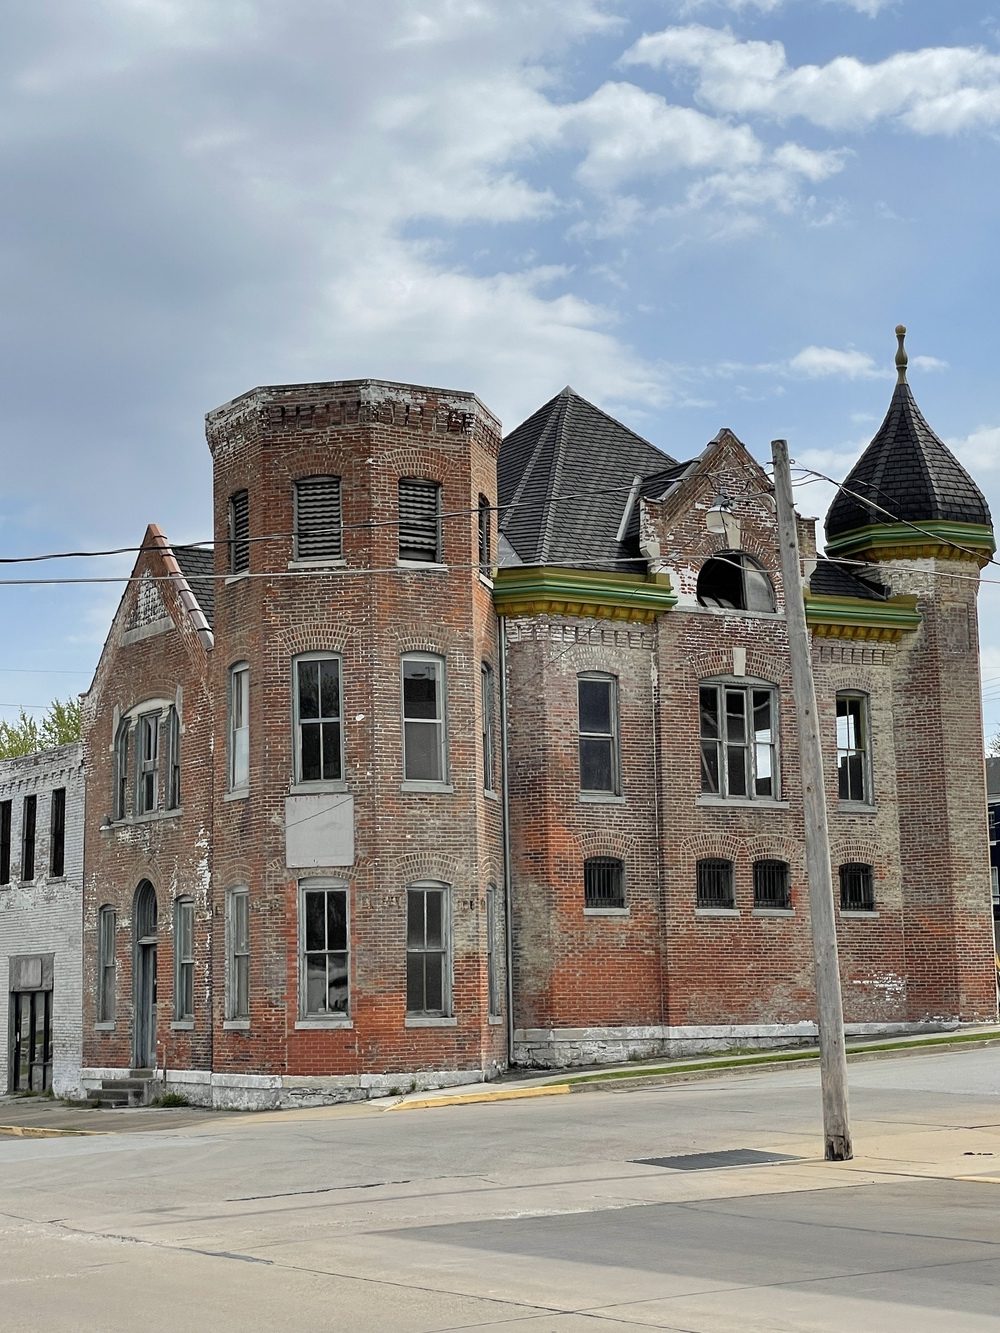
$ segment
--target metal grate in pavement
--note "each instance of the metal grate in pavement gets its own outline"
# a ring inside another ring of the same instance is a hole
[[[631,1159],[633,1164],[642,1164],[677,1170],[703,1170],[739,1166],[764,1165],[782,1162],[802,1161],[802,1158],[778,1153],[739,1148],[712,1152],[644,1159]]]

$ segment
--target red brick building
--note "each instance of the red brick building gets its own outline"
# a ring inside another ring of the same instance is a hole
[[[790,1039],[812,1032],[813,1010],[802,805],[771,487],[761,467],[727,429],[690,462],[678,463],[567,389],[501,442],[498,422],[473,396],[372,380],[257,389],[208,415],[215,493],[215,563],[150,531],[88,697],[85,1076],[94,1084],[142,1065],[191,1098],[221,1105],[287,1105],[489,1077],[508,1063],[560,1064]],[[903,365],[887,419],[830,513],[827,559],[817,557],[811,522],[800,521],[818,696],[826,721],[828,794],[847,1022],[862,1031],[995,1016],[975,603],[979,568],[994,546],[982,495],[919,415]]]

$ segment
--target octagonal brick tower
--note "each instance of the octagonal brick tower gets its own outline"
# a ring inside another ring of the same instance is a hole
[[[896,384],[884,422],[839,491],[826,520],[827,554],[861,562],[894,594],[914,596],[922,627],[899,646],[893,668],[894,714],[908,1017],[915,1021],[939,1019],[988,1020],[997,1015],[983,752],[977,608],[979,573],[996,549],[990,512],[981,490],[923,417],[907,381],[906,329],[897,326]]]

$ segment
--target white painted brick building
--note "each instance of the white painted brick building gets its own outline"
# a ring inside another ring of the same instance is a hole
[[[73,744],[0,763],[0,1012],[0,1092],[52,1089],[58,1095],[80,1095],[82,980],[82,901],[84,794],[81,744]]]

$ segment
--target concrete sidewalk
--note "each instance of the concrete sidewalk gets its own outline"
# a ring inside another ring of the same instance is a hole
[[[97,1109],[87,1104],[68,1103],[48,1097],[13,1096],[0,1096],[0,1138],[38,1138],[114,1134],[176,1129],[200,1123],[207,1119],[230,1118],[236,1113],[212,1111],[196,1107]]]

